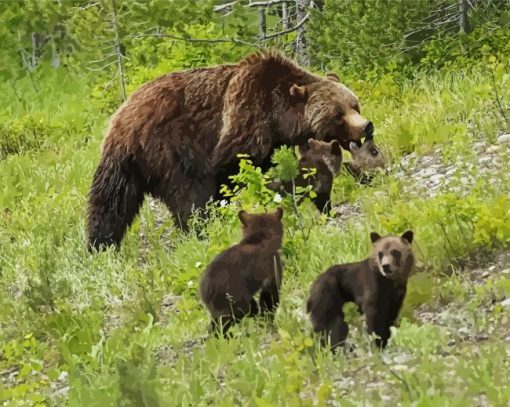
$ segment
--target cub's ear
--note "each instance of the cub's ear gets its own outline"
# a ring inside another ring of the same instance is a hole
[[[374,243],[378,241],[381,237],[377,232],[371,232],[370,234],[371,242]]]
[[[414,234],[412,230],[408,230],[400,237],[410,244],[412,243]]]
[[[331,152],[332,154],[337,156],[341,156],[342,154],[341,148],[339,143],[337,140],[333,140],[330,144],[331,144]]]
[[[320,147],[320,142],[312,138],[309,138],[308,141],[308,146],[313,149],[315,148],[316,149]]]
[[[274,213],[274,215],[277,219],[281,220],[283,216],[283,209],[282,207],[278,207]]]
[[[326,78],[332,81],[336,82],[340,82],[340,78],[339,77],[336,73],[332,72],[328,72],[327,74],[326,72]]]
[[[349,151],[355,151],[359,150],[359,147],[357,143],[353,141],[352,140],[349,144]]]
[[[241,210],[240,212],[239,210],[238,216],[241,222],[244,226],[247,226],[249,215],[245,210]]]
[[[296,84],[293,84],[290,88],[289,90],[289,94],[293,97],[303,100],[307,99],[308,94],[307,90],[305,86],[300,86]]]

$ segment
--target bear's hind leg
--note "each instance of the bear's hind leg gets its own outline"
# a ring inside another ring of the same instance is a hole
[[[138,212],[144,200],[145,184],[133,156],[128,157],[120,163],[103,156],[94,176],[89,196],[88,209],[88,242],[89,252],[93,249],[99,250],[105,247],[113,245],[118,246],[122,239],[126,230],[131,224]]]
[[[279,291],[276,285],[271,287],[265,288],[260,292],[260,298],[259,298],[261,314],[268,314],[271,318],[279,305]]]
[[[260,312],[259,307],[256,301],[252,298],[250,302],[250,308],[249,315],[247,316],[253,317],[257,316]]]
[[[347,324],[344,319],[343,314],[335,319],[332,325],[330,333],[330,343],[332,351],[336,351],[337,348],[344,345],[349,331],[349,328]]]
[[[162,200],[171,212],[178,227],[185,232],[189,231],[188,221],[193,211],[200,210],[199,216],[206,218],[205,208],[206,204],[214,195],[216,185],[215,180],[211,175],[202,179],[189,179],[181,174],[170,179],[164,178],[160,180],[153,192],[154,196]]]

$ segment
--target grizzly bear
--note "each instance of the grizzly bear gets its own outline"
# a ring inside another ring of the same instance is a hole
[[[310,138],[307,144],[299,147],[300,155],[298,166],[299,173],[294,180],[285,182],[275,181],[269,184],[268,188],[274,191],[279,191],[287,193],[292,193],[294,187],[305,187],[311,184],[313,192],[317,195],[312,200],[319,211],[329,213],[331,210],[331,192],[334,178],[340,171],[342,163],[342,152],[338,141],[334,140],[328,143]],[[316,169],[315,174],[310,176],[306,176],[307,169]]]
[[[380,170],[385,170],[388,162],[380,150],[375,144],[373,139],[366,139],[360,147],[356,142],[350,142],[349,149],[352,156],[352,161],[344,161],[343,166],[347,172],[357,179],[356,180],[362,184],[367,184],[371,182],[373,172]]]
[[[405,297],[408,277],[414,265],[414,258],[411,246],[413,235],[413,231],[406,231],[401,237],[391,236],[382,237],[374,231],[370,235],[373,246],[370,257],[360,262],[332,266],[318,277],[312,285],[306,311],[310,314],[314,332],[320,333],[323,346],[328,340],[333,351],[345,342],[349,329],[347,324],[344,320],[343,305],[348,301],[356,304],[361,314],[365,314],[368,334],[376,333],[376,345],[381,348],[385,347],[390,336],[390,328],[395,322]]]
[[[187,220],[194,209],[203,208],[210,198],[218,198],[221,185],[229,182],[229,176],[238,172],[237,154],[242,153],[250,155],[255,164],[266,170],[270,167],[272,151],[279,146],[304,144],[310,138],[327,141],[338,140],[343,149],[348,149],[351,141],[361,143],[361,138],[373,135],[373,124],[361,116],[358,98],[332,73],[323,78],[305,70],[275,51],[260,51],[249,56],[237,63],[194,69],[167,74],[143,85],[128,98],[112,117],[103,142],[102,155],[94,176],[89,196],[88,213],[88,244],[90,249],[120,244],[126,230],[137,214],[146,193],[164,201],[178,224],[185,230]]]
[[[211,313],[212,319],[211,327],[213,331],[222,330],[225,335],[231,326],[247,315],[254,316],[260,313],[271,315],[276,309],[279,303],[279,290],[282,279],[282,269],[279,256],[283,235],[283,227],[282,223],[283,209],[279,207],[275,212],[267,214],[250,214],[243,210],[239,211],[239,218],[243,226],[243,238],[241,242],[220,253],[205,270],[200,283],[200,292],[202,300]],[[260,289],[259,306],[253,297]]]

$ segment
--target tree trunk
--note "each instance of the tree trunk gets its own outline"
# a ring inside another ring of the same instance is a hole
[[[266,11],[264,7],[260,7],[258,11],[259,15],[259,35],[262,40],[266,37],[266,28],[267,30],[266,23]]]
[[[310,62],[307,52],[306,27],[306,23],[297,30],[296,48],[297,59],[300,64],[304,66],[309,66]],[[296,0],[297,12],[297,16],[296,20],[297,24],[303,20],[309,11],[310,7],[311,0]]]
[[[289,29],[290,26],[289,21],[289,9],[287,1],[282,4],[282,26],[284,30]]]
[[[468,10],[469,12],[469,4],[467,0],[459,0],[459,5],[460,19],[459,17],[460,32],[462,32],[468,34],[472,31],[472,28],[469,21]]]
[[[116,5],[115,0],[111,0],[112,12],[112,19],[111,23],[115,38],[114,39],[114,48],[116,56],[119,77],[119,81],[122,99],[124,102],[127,97],[126,92],[125,79],[124,60],[124,48],[121,41],[118,24],[118,18]]]

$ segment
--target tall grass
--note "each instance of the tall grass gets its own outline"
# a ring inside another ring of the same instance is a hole
[[[63,372],[68,372],[70,405],[113,405],[120,396],[134,405],[323,405],[328,400],[339,400],[342,405],[395,403],[426,405],[459,405],[480,396],[494,405],[503,405],[510,397],[510,388],[505,380],[509,366],[500,328],[506,319],[501,309],[473,307],[470,299],[476,294],[480,304],[489,298],[510,295],[509,285],[495,275],[480,289],[443,272],[455,269],[455,261],[483,247],[489,254],[498,249],[508,250],[510,235],[504,219],[508,219],[508,163],[498,170],[496,185],[484,179],[464,197],[449,193],[430,199],[402,194],[402,181],[389,176],[368,187],[356,185],[344,174],[335,181],[334,200],[358,201],[363,209],[361,217],[342,224],[311,221],[319,216],[308,202],[299,208],[311,227],[305,238],[288,219],[284,250],[286,254],[282,303],[273,325],[263,320],[244,320],[231,341],[207,337],[208,316],[196,295],[199,274],[215,255],[241,237],[235,208],[211,209],[209,221],[188,235],[176,230],[166,211],[153,212],[146,203],[119,250],[90,255],[85,248],[86,197],[99,152],[108,112],[100,113],[87,78],[74,77],[60,70],[39,77],[36,92],[28,79],[0,85],[2,132],[10,136],[0,141],[0,367],[2,373],[14,368],[18,376],[6,379],[0,390],[0,398],[8,403],[58,403],[61,398],[55,389]],[[403,153],[414,150],[421,154],[439,144],[446,161],[475,159],[471,146],[475,139],[494,141],[498,133],[509,130],[497,111],[490,77],[483,71],[423,76],[411,82],[398,83],[390,76],[376,84],[351,81],[361,97],[365,115],[377,124],[376,138],[396,163]],[[311,283],[318,274],[332,264],[363,259],[369,252],[368,233],[373,230],[398,233],[407,227],[415,230],[419,272],[411,281],[401,326],[386,353],[373,353],[358,318],[354,316],[350,340],[358,345],[355,353],[333,355],[315,347],[303,306]],[[492,330],[484,344],[471,341],[451,345],[451,327],[420,323],[415,314],[419,307],[437,304],[446,297],[450,306],[481,322],[490,314]],[[509,75],[498,78],[500,96],[508,108],[510,97]],[[177,295],[170,312],[160,308],[166,294]],[[392,358],[407,354],[405,363]]]

